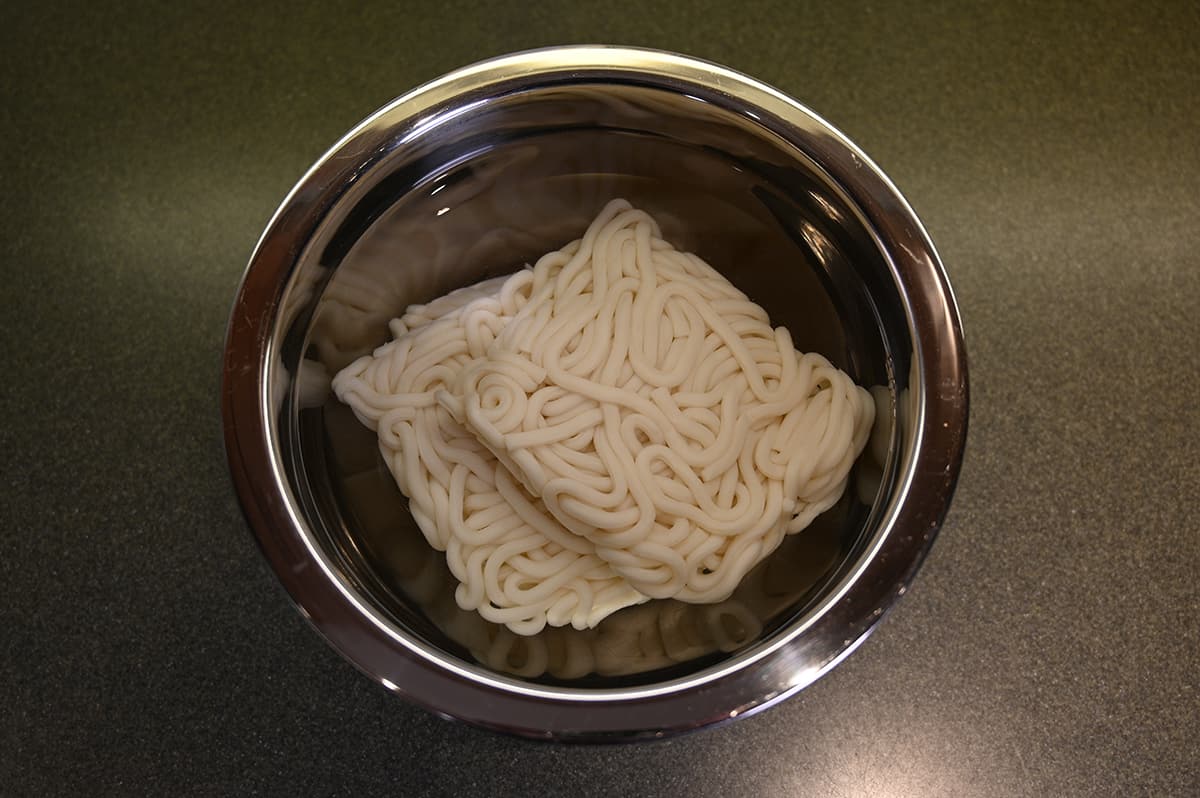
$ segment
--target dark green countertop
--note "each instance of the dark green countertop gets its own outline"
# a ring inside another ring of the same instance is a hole
[[[6,10],[0,30],[0,266],[3,270],[3,524],[0,528],[0,791],[9,794],[574,794],[890,796],[1200,795],[1200,409],[1200,14],[1192,4],[934,3],[900,12],[895,4],[673,3],[520,4],[448,0],[426,4],[100,4]],[[222,450],[217,391],[225,318],[244,263],[273,209],[311,162],[357,120],[413,85],[467,62],[516,49],[585,40],[671,48],[725,63],[785,89],[844,130],[892,176],[927,223],[956,287],[968,335],[973,401],[969,450],[952,513],[913,589],[862,648],[814,686],[776,708],[721,728],[646,746],[567,747],[528,743],[446,722],[406,704],[352,669],[304,623],[262,560],[234,500]]]

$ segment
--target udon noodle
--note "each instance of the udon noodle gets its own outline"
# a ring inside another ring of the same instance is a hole
[[[820,355],[797,352],[786,329],[771,327],[767,314],[700,258],[673,249],[649,215],[615,199],[589,226],[583,238],[540,258],[533,268],[466,288],[409,311],[389,325],[395,340],[348,365],[333,381],[334,392],[379,436],[380,448],[429,544],[446,553],[459,605],[522,634],[534,634],[546,625],[590,628],[615,610],[653,597],[711,604],[726,599],[749,570],[841,497],[852,464],[867,442],[875,410],[871,396]]]

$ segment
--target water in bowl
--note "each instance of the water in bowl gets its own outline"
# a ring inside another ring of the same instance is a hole
[[[536,683],[592,688],[629,687],[687,675],[748,651],[806,611],[854,558],[894,465],[870,446],[853,471],[843,499],[752,570],[729,599],[714,606],[655,600],[614,613],[593,629],[550,628],[526,638],[456,607],[455,584],[442,555],[427,544],[378,452],[376,438],[326,388],[329,375],[388,340],[386,323],[407,307],[483,279],[509,273],[579,236],[606,201],[620,196],[653,214],[674,246],[698,254],[766,309],[774,324],[787,326],[799,350],[820,352],[864,386],[883,386],[880,423],[889,426],[894,415],[896,355],[882,335],[874,296],[886,287],[866,285],[854,265],[860,258],[879,257],[838,192],[815,171],[796,167],[796,157],[739,134],[743,123],[731,115],[726,132],[691,129],[688,144],[669,132],[699,114],[678,97],[608,90],[595,96],[546,97],[535,126],[520,113],[504,113],[503,102],[484,111],[497,116],[480,136],[465,135],[358,191],[358,200],[329,222],[319,244],[306,251],[308,280],[290,289],[292,335],[286,336],[282,356],[296,375],[281,404],[294,440],[285,449],[302,461],[306,482],[292,487],[325,526],[314,530],[346,581],[390,621],[456,657]]]

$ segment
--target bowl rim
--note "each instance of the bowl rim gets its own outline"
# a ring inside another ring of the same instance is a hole
[[[287,195],[267,225],[249,261],[235,299],[225,340],[221,397],[226,454],[239,502],[263,552],[299,610],[333,647],[370,677],[438,714],[521,735],[570,740],[655,737],[717,723],[764,709],[806,687],[855,650],[909,585],[941,525],[960,471],[967,430],[968,392],[966,353],[956,301],[937,252],[914,211],[889,179],[855,144],[811,110],[773,87],[728,68],[681,54],[637,48],[590,45],[544,48],[497,57],[460,68],[400,96],[363,120],[320,157]],[[920,378],[912,381],[916,439],[895,497],[874,538],[839,585],[803,618],[754,648],[753,653],[670,683],[615,690],[548,688],[463,666],[404,634],[371,609],[317,545],[284,478],[276,447],[269,393],[282,296],[305,247],[358,176],[387,156],[389,144],[400,146],[491,95],[516,85],[582,84],[606,81],[634,82],[735,103],[767,129],[798,146],[836,182],[861,213],[900,286]]]

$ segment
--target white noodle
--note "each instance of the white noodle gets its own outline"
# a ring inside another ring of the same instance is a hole
[[[458,291],[423,306],[414,306],[390,325],[396,339],[350,365],[334,378],[333,389],[364,424],[377,431],[384,457],[401,490],[410,498],[410,510],[429,543],[447,556],[449,567],[460,584],[455,597],[460,606],[524,635],[535,634],[547,624],[590,628],[614,610],[645,600],[596,555],[593,544],[570,533],[549,516],[541,502],[526,495],[483,445],[434,401],[435,393],[446,386],[467,364],[484,355],[495,334],[526,300],[533,273],[525,270],[509,278],[490,281]]]
[[[542,257],[532,269],[460,291],[413,309],[390,325],[396,340],[352,364],[334,379],[334,390],[379,436],[382,450],[429,543],[446,552],[462,605],[525,635],[556,625],[593,626],[607,614],[648,597],[707,603],[725,600],[748,570],[841,497],[851,466],[866,442],[876,410],[869,394],[820,355],[797,353],[785,328],[772,328],[765,312],[701,259],[670,247],[649,215],[617,199],[603,210],[581,239]]]

